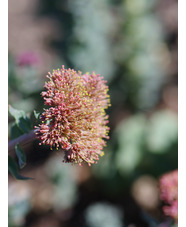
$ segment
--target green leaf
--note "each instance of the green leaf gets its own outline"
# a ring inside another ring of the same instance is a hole
[[[26,156],[23,150],[22,149],[19,145],[20,144],[16,144],[15,147],[15,151],[18,158],[19,167],[22,169],[26,164]]]
[[[39,112],[34,110],[34,115],[37,120],[40,118],[41,113]]]
[[[9,112],[15,119],[15,121],[20,130],[24,133],[28,133],[32,128],[32,126],[31,122],[28,117],[27,117],[25,112],[21,110],[17,110],[11,106],[9,104]]]
[[[33,179],[33,178],[21,176],[18,172],[18,168],[17,164],[14,160],[14,159],[9,156],[8,157],[8,170],[12,175],[13,176],[17,179],[20,180],[26,180]]]
[[[29,133],[31,131],[32,127],[30,120],[26,117],[25,118],[21,117],[21,119],[20,117],[17,123],[20,129],[25,133]]]
[[[24,111],[20,110],[18,110],[14,108],[10,105],[9,106],[9,112],[15,119],[17,121],[20,119],[18,118],[25,117],[26,117],[26,115]]]
[[[10,136],[11,140],[12,140],[19,137],[20,136],[24,134],[20,128],[18,127],[16,123],[13,123],[10,129]]]

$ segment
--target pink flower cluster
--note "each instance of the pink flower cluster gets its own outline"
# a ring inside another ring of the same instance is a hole
[[[175,170],[173,171],[163,175],[160,179],[160,197],[167,205],[163,207],[163,210],[166,215],[170,216],[175,219],[176,223],[178,219],[178,170]]]
[[[108,135],[109,127],[107,126],[108,120],[108,115],[106,115],[105,110],[110,104],[108,92],[108,87],[105,80],[97,74],[94,73],[90,74],[89,73],[83,74],[79,71],[77,72],[72,69],[65,69],[63,65],[61,69],[53,70],[53,73],[48,73],[47,78],[48,76],[49,81],[45,83],[46,90],[41,93],[45,101],[45,105],[49,105],[50,109],[45,109],[41,117],[42,122],[37,129],[36,133],[41,142],[40,144],[46,144],[57,149],[62,148],[65,153],[65,162],[77,163],[80,165],[84,162],[88,163],[89,167],[92,163],[96,163],[100,156],[104,155],[103,148],[106,144],[105,139],[109,139]]]
[[[35,53],[31,52],[23,52],[25,53],[21,53],[17,58],[17,64],[20,66],[29,66],[37,64],[39,62],[39,58],[38,57]]]

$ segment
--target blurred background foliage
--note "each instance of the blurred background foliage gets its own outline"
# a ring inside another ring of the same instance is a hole
[[[61,163],[63,156],[59,151],[52,152],[46,147],[38,146],[38,140],[27,148],[27,165],[20,172],[35,179],[27,181],[17,181],[9,175],[9,226],[46,227],[79,227],[118,227],[122,226],[133,227],[157,226],[161,227],[176,226],[171,218],[164,216],[161,208],[163,204],[159,199],[158,180],[161,175],[178,167],[177,92],[177,0],[75,0],[51,0],[17,1],[9,0],[9,104],[16,109],[25,111],[28,117],[32,119],[33,110],[41,111],[44,107],[40,94],[42,90],[47,72],[62,65],[86,72],[94,71],[101,74],[108,81],[112,105],[108,110],[110,121],[109,125],[111,129],[108,145],[104,150],[105,154],[98,163],[90,168],[86,166],[80,167]],[[10,136],[15,125],[10,115],[9,120]]]

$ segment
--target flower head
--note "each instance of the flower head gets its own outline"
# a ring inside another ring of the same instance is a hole
[[[163,210],[165,214],[172,217],[177,221],[178,217],[178,170],[175,170],[171,172],[163,175],[160,179],[160,197],[167,205],[163,207]]]
[[[99,156],[104,154],[102,150],[106,143],[104,139],[109,139],[108,135],[109,127],[105,125],[108,123],[108,115],[106,115],[105,110],[109,105],[110,100],[108,93],[108,87],[102,77],[99,74],[91,73],[82,74],[79,70],[78,72],[72,69],[65,69],[63,65],[61,69],[53,70],[53,74],[49,73],[47,76],[49,80],[45,85],[46,91],[42,91],[42,96],[45,100],[45,104],[50,106],[50,108],[45,110],[41,116],[42,124],[38,126],[37,134],[43,144],[47,144],[58,149],[61,148],[65,151],[65,162],[79,163],[86,162],[90,165],[97,162]]]

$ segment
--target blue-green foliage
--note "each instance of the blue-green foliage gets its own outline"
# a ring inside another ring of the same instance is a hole
[[[15,137],[15,134],[14,136],[15,130],[17,134],[18,132],[18,134],[22,132],[22,134],[30,132],[30,131],[32,128],[33,127],[31,122],[29,118],[27,117],[25,112],[21,110],[18,110],[14,108],[10,105],[9,106],[9,112],[14,118],[15,119],[15,123],[13,125],[12,137],[16,138]],[[16,130],[16,126],[18,127],[17,130]]]
[[[24,152],[18,143],[17,145],[16,143],[15,147],[15,151],[18,158],[19,167],[22,169],[26,164],[26,156]]]
[[[103,203],[96,203],[91,205],[86,209],[85,214],[85,218],[88,225],[88,227],[99,227],[97,226],[106,227],[124,227],[123,224],[123,218],[124,216],[119,208],[107,203],[101,202]]]
[[[60,156],[55,158],[51,158],[47,164],[46,163],[45,170],[47,175],[53,184],[53,191],[52,196],[53,194],[52,202],[54,207],[58,209],[62,209],[64,210],[68,209],[74,205],[78,197],[77,189],[77,185],[76,184],[75,179],[77,176],[76,168],[70,165],[61,163],[60,159],[62,159],[62,156]]]
[[[25,177],[19,174],[18,166],[14,159],[12,157],[8,156],[8,170],[12,175],[13,176],[17,179],[20,180],[29,180],[33,178],[27,177]]]
[[[14,119],[13,123],[10,126],[10,139],[12,140],[17,138],[23,135],[28,133],[32,130],[33,126],[31,121],[30,118],[28,118],[25,112],[21,110],[18,110],[9,105],[9,112],[10,114]],[[32,179],[28,177],[24,177],[19,174],[19,169],[20,168],[21,170],[26,164],[26,155],[23,150],[20,146],[18,142],[17,142],[14,148],[12,148],[12,154],[14,151],[18,159],[18,161],[19,167],[18,169],[18,166],[16,162],[13,158],[9,156],[8,159],[8,168],[9,172],[17,179],[22,180]]]

